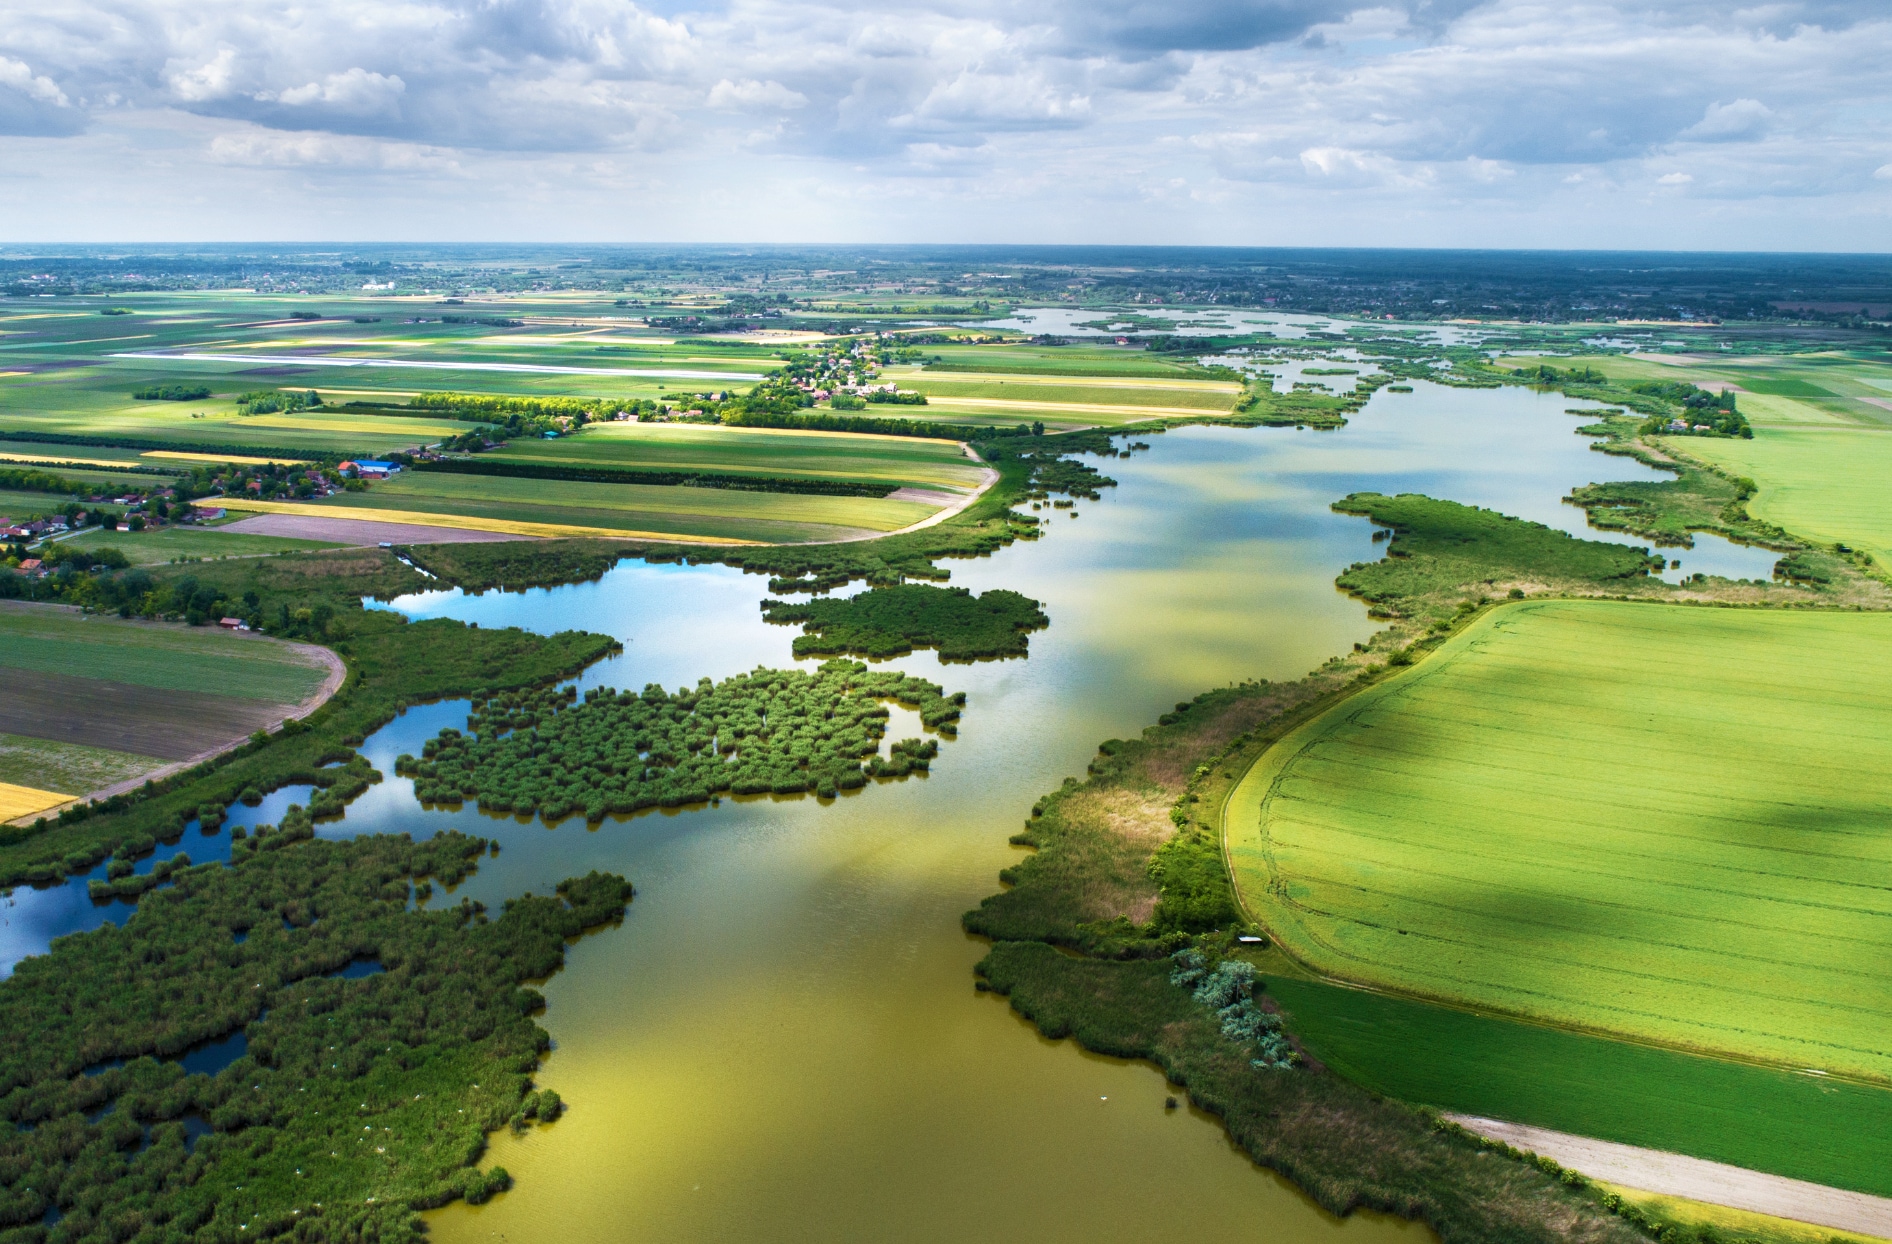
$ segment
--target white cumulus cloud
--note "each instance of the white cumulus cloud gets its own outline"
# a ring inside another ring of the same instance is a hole
[[[759,81],[750,78],[739,83],[724,77],[711,88],[707,101],[711,108],[734,110],[773,110],[798,109],[808,106],[808,97],[773,80]]]

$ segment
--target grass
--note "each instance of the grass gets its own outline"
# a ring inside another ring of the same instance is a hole
[[[755,540],[794,541],[893,530],[924,519],[938,507],[924,504],[871,498],[752,492],[730,490],[410,472],[375,485],[366,493],[345,493],[317,508],[323,513],[346,518],[351,508],[480,517],[525,523],[562,524],[609,531],[631,531]]]
[[[1698,1239],[1714,1239],[1723,1244],[1882,1244],[1881,1237],[1863,1235],[1737,1209],[1649,1193],[1601,1182],[1596,1186],[1621,1198],[1624,1202],[1641,1210],[1648,1217],[1694,1232]]]
[[[1480,586],[1502,593],[1515,583],[1629,591],[1648,585],[1649,559],[1644,551],[1620,545],[1579,539],[1546,526],[1483,509],[1414,494],[1357,493],[1334,503],[1335,511],[1363,516],[1392,533],[1384,559],[1353,564],[1337,580],[1338,585],[1372,603],[1377,616],[1419,614],[1438,594],[1456,591],[1480,594]]]
[[[59,791],[90,792],[145,773],[162,766],[160,759],[116,750],[10,734],[0,734],[0,782]],[[0,815],[1,821],[12,817]]]
[[[60,436],[125,438],[146,442],[140,448],[166,448],[193,453],[195,446],[253,446],[260,451],[290,448],[311,453],[380,453],[425,444],[472,429],[476,424],[445,420],[354,414],[322,409],[243,416],[228,398],[197,403],[137,402],[96,393],[77,395],[85,401],[69,404],[32,386],[0,387],[0,437],[21,432]],[[93,457],[97,447],[80,445],[71,452]],[[44,442],[38,452],[49,452]]]
[[[0,515],[17,520],[59,513],[79,499],[72,495],[5,489],[0,489]],[[103,508],[114,513],[118,512],[118,507],[107,506],[101,507],[81,502],[88,509]]]
[[[981,468],[967,457],[957,442],[904,437],[673,424],[616,423],[590,426],[581,435],[554,440],[518,441],[480,456],[484,459],[537,463],[699,471],[789,477],[888,480],[904,486],[969,490],[977,486]]]
[[[1310,980],[1268,976],[1267,994],[1281,1005],[1305,1047],[1325,1064],[1378,1093],[1447,1110],[1520,1122],[1590,1137],[1690,1155],[1832,1186],[1892,1196],[1892,1094],[1883,1089],[1594,1036]]]
[[[1070,781],[1038,802],[1025,832],[1012,840],[1035,851],[1000,877],[1008,886],[965,917],[968,930],[996,940],[979,969],[983,985],[1002,993],[1049,1038],[1073,1037],[1087,1049],[1115,1056],[1152,1059],[1198,1105],[1220,1116],[1235,1142],[1262,1164],[1281,1172],[1334,1212],[1368,1205],[1425,1221],[1449,1244],[1477,1241],[1583,1240],[1593,1244],[1640,1239],[1627,1224],[1611,1218],[1594,1198],[1565,1187],[1535,1168],[1482,1156],[1461,1138],[1433,1131],[1420,1114],[1384,1100],[1325,1070],[1257,1070],[1246,1047],[1224,1035],[1214,1015],[1170,982],[1171,964],[1158,956],[1190,942],[1184,933],[1151,943],[1141,925],[1174,898],[1167,883],[1160,894],[1153,866],[1196,834],[1178,833],[1170,814],[1213,796],[1222,761],[1330,695],[1340,680],[1323,676],[1294,684],[1246,684],[1204,693],[1134,739],[1105,741],[1084,782]],[[1212,936],[1199,943],[1213,956],[1228,942]],[[1211,841],[1205,858],[1220,861]]]
[[[1882,567],[1892,567],[1892,491],[1886,484],[1892,477],[1892,430],[1830,425],[1826,426],[1757,426],[1752,442],[1691,437],[1686,444],[1667,446],[1754,481],[1759,489],[1748,505],[1749,512],[1804,538],[1828,544],[1839,542],[1869,552]]]
[[[192,628],[91,617],[60,607],[14,606],[0,610],[0,666],[29,671],[84,677],[178,691],[201,691],[212,687],[221,695],[275,703],[297,703],[317,691],[327,673],[281,645],[252,636],[239,636],[214,628]]]
[[[180,559],[206,559],[233,556],[258,556],[340,547],[332,543],[292,538],[241,534],[207,527],[165,527],[136,532],[109,532],[93,529],[60,541],[63,547],[96,551],[104,546],[119,549],[133,565],[161,564]]]
[[[1348,699],[1272,747],[1231,796],[1224,832],[1244,903],[1292,953],[1323,971],[1380,986],[1662,1043],[1881,1080],[1892,1079],[1892,1051],[1884,1041],[1892,1000],[1878,969],[1888,946],[1892,841],[1882,830],[1892,806],[1876,777],[1892,730],[1892,673],[1879,657],[1892,632],[1886,616],[1672,608],[1599,601],[1540,601],[1498,608],[1467,626],[1423,662]]]

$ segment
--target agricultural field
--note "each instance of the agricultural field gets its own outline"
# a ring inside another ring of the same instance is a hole
[[[46,794],[80,795],[234,743],[281,719],[291,707],[309,702],[323,687],[331,671],[303,650],[256,636],[241,636],[219,630],[88,617],[67,607],[0,603],[0,783]]]
[[[126,438],[188,452],[228,446],[237,452],[294,451],[345,455],[395,452],[472,430],[477,424],[446,420],[345,412],[329,407],[253,415],[242,414],[233,400],[236,390],[229,387],[218,399],[195,402],[138,402],[129,397],[130,388],[115,394],[98,387],[49,393],[14,383],[0,388],[0,437],[19,433],[80,438]],[[92,447],[75,438],[74,452],[92,456]],[[144,465],[166,464],[177,459],[144,459]],[[211,453],[220,462],[229,455]]]
[[[345,493],[317,503],[286,503],[228,499],[231,510],[452,525],[527,535],[647,535],[729,542],[797,542],[839,539],[895,530],[926,518],[939,510],[937,504],[866,497],[772,493],[705,488],[500,477],[453,473],[407,472],[361,493]]]
[[[235,635],[215,628],[193,628],[84,616],[72,608],[8,603],[0,607],[0,669],[67,675],[83,670],[88,678],[171,691],[198,691],[214,685],[225,696],[268,703],[294,704],[310,696],[322,685],[328,670],[293,648],[258,636]]]
[[[188,560],[207,560],[228,557],[249,557],[341,547],[331,542],[230,532],[214,527],[163,527],[137,532],[88,530],[59,541],[63,547],[93,551],[108,547],[123,552],[132,565],[150,565]]]
[[[518,441],[481,455],[481,461],[693,471],[774,477],[879,481],[902,487],[969,491],[979,486],[983,469],[970,459],[957,442],[907,437],[722,427],[694,424],[614,423],[589,426],[580,435],[552,440]]]
[[[1267,974],[1266,993],[1286,1010],[1291,1028],[1313,1056],[1354,1081],[1399,1100],[1671,1152],[1678,1152],[1813,1182],[1892,1197],[1892,1090],[1648,1046],[1311,980]]]
[[[19,521],[59,513],[76,500],[72,495],[0,488],[0,516]],[[107,505],[93,508],[99,508],[116,513],[118,508]]]
[[[1289,952],[1319,971],[1389,989],[1660,1044],[1881,1081],[1892,1080],[1892,987],[1882,969],[1892,938],[1892,798],[1881,779],[1892,734],[1892,618],[1882,615],[1694,608],[1597,601],[1535,601],[1494,608],[1416,665],[1344,701],[1272,746],[1237,786],[1226,807],[1226,843],[1241,899]]]
[[[128,314],[101,317],[98,300],[64,299],[0,318],[0,432],[130,438],[166,443],[306,450],[311,453],[379,454],[426,443],[469,429],[452,421],[331,410],[239,416],[235,399],[242,393],[280,388],[317,390],[332,407],[354,400],[399,401],[428,389],[519,395],[648,398],[748,384],[780,360],[785,344],[737,340],[709,342],[649,332],[635,315],[602,298],[572,300],[258,296],[223,292],[124,295],[111,301]],[[136,401],[131,393],[154,385],[211,389],[210,397],[180,401]],[[116,457],[124,448],[75,445],[61,459]],[[52,453],[46,443],[13,442],[23,452]]]
[[[1881,567],[1892,567],[1892,448],[1892,429],[1840,425],[1756,426],[1752,441],[1697,437],[1670,446],[1675,450],[1756,482],[1759,490],[1747,506],[1750,513],[1804,538],[1824,543],[1843,543],[1869,553]]]
[[[94,791],[128,779],[137,778],[165,763],[157,758],[79,744],[63,743],[24,735],[0,734],[0,784],[53,794]],[[39,810],[34,807],[12,812],[0,805],[0,822]],[[48,801],[40,800],[40,807],[48,806]]]

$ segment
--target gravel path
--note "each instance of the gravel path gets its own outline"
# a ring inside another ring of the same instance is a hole
[[[1467,1130],[1552,1159],[1591,1178],[1657,1194],[1675,1196],[1861,1234],[1892,1238],[1892,1199],[1852,1192],[1700,1159],[1474,1116],[1446,1115]]]

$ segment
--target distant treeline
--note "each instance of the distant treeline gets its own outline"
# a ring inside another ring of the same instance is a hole
[[[829,413],[791,413],[752,409],[728,409],[722,413],[722,422],[728,426],[858,433],[971,441],[980,441],[994,438],[1033,434],[1031,427],[1022,424],[1012,428],[941,423],[901,418],[837,415]]]
[[[370,415],[395,416],[455,421],[462,418],[461,413],[448,410],[420,409],[397,403],[357,402],[330,408],[345,412]]]
[[[132,395],[134,400],[149,401],[191,401],[208,399],[213,391],[207,386],[164,385],[162,386],[148,386],[135,390]]]
[[[688,471],[671,471],[599,466],[515,462],[478,458],[414,462],[413,469],[446,473],[659,486],[682,486],[763,492],[884,498],[901,486],[894,482],[791,478]]]
[[[440,321],[447,324],[468,324],[506,328],[523,326],[524,320],[496,316],[488,317],[476,317],[456,315],[443,315]]]
[[[38,468],[0,468],[0,489],[60,494],[76,495],[91,489],[66,478]]]
[[[617,409],[623,404],[612,399],[584,399],[561,397],[521,397],[496,395],[429,392],[416,395],[406,408],[414,412],[430,410],[467,414],[500,416],[513,414],[547,417],[596,418],[601,411]]]

